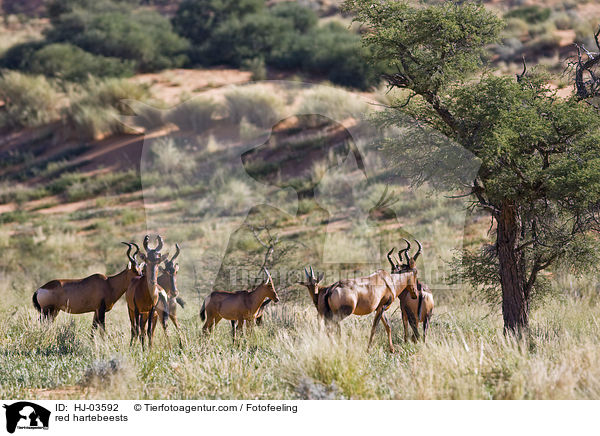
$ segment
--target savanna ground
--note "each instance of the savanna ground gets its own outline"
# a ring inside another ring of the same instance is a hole
[[[314,132],[304,139],[291,120],[281,141],[287,150],[250,164],[254,178],[271,182],[257,195],[247,175],[232,165],[284,106],[344,115],[342,108],[365,112],[361,103],[326,91],[298,98],[279,95],[268,87],[229,92],[226,86],[260,78],[301,79],[305,73],[283,72],[250,64],[245,72],[229,66],[206,69],[173,69],[142,74],[125,79],[89,77],[77,84],[27,71],[2,71],[0,88],[3,92],[0,145],[0,277],[2,281],[0,313],[0,396],[5,398],[240,399],[596,399],[600,397],[600,336],[597,276],[573,277],[565,264],[547,273],[548,288],[533,303],[529,334],[519,341],[503,335],[498,295],[462,285],[448,286],[443,277],[453,270],[454,249],[477,247],[488,240],[489,220],[468,212],[462,201],[411,189],[406,181],[382,170],[371,175],[370,183],[359,188],[362,196],[344,207],[344,212],[369,211],[389,184],[398,200],[388,208],[369,215],[370,229],[353,224],[346,213],[334,214],[329,230],[311,191],[319,182],[333,193],[350,178],[361,179],[356,168],[326,177],[328,153],[313,158],[329,137]],[[365,236],[382,241],[382,248],[400,247],[403,235],[424,241],[424,253],[419,262],[420,277],[432,287],[436,305],[427,343],[404,343],[398,302],[389,309],[397,353],[389,354],[381,325],[370,353],[365,350],[373,316],[346,318],[340,337],[327,335],[305,288],[296,284],[308,264],[327,272],[325,283],[333,282],[339,272],[366,274],[389,265],[382,254],[368,266],[348,263],[334,267],[321,262],[317,248],[327,230],[332,238],[329,242],[337,252],[360,252]],[[146,233],[163,233],[169,252],[176,241],[182,245],[178,285],[187,307],[179,309],[181,347],[171,324],[169,347],[160,326],[156,328],[156,345],[149,353],[129,344],[129,323],[124,298],[107,314],[107,336],[90,336],[92,315],[60,314],[55,324],[41,324],[31,302],[32,293],[42,284],[56,277],[81,277],[98,272],[114,275],[127,264],[122,241],[140,241]],[[222,261],[213,253],[225,250],[230,264],[255,275],[264,257],[264,248],[249,231],[230,239],[248,210],[265,199],[285,210],[298,210],[298,215],[269,214],[270,209],[253,209],[245,222],[259,227],[267,221],[272,232],[280,237],[274,269],[280,303],[267,306],[264,323],[232,346],[229,324],[222,321],[211,338],[202,335],[198,309],[213,285],[208,279]],[[506,2],[490,2],[502,14],[511,11],[500,43],[492,49],[493,68],[510,73],[520,70],[521,56],[561,73],[575,41],[593,47],[591,36],[597,24],[598,6],[594,2],[568,1],[545,2],[539,8],[513,7]],[[17,44],[41,39],[49,21],[5,14],[0,53]],[[136,107],[144,138],[115,120],[124,110],[121,99],[133,99],[151,105]],[[284,185],[301,195],[297,205],[277,184],[282,178],[277,169],[286,167]],[[570,90],[570,79],[566,74],[554,85],[565,93]],[[386,103],[385,90],[370,93],[368,97]],[[152,109],[172,107],[194,96],[198,98],[170,111]],[[148,153],[140,172],[140,157],[146,144]],[[334,15],[319,19],[324,22],[341,18]],[[344,199],[343,189],[332,198]]]
[[[421,277],[433,287],[436,307],[427,343],[404,343],[398,302],[390,310],[396,354],[389,354],[381,325],[370,353],[365,350],[373,316],[347,318],[340,338],[323,330],[305,287],[296,284],[305,265],[328,271],[325,282],[334,282],[329,265],[321,263],[315,249],[327,226],[314,199],[300,196],[297,215],[270,214],[261,208],[251,209],[245,223],[258,227],[268,221],[272,234],[280,235],[275,282],[282,301],[268,306],[263,324],[232,346],[229,323],[221,322],[210,339],[202,334],[198,310],[213,285],[202,278],[221,261],[208,255],[211,247],[227,247],[227,258],[240,267],[256,273],[265,250],[250,232],[230,239],[246,207],[254,205],[252,187],[229,164],[248,133],[248,122],[242,122],[232,140],[230,130],[218,124],[207,142],[188,135],[158,137],[157,143],[150,143],[149,167],[142,171],[143,197],[136,171],[82,173],[64,168],[45,183],[46,187],[11,184],[4,187],[4,197],[11,210],[4,213],[0,236],[3,304],[0,309],[0,396],[10,398],[290,399],[295,398],[398,399],[545,399],[598,398],[600,393],[598,284],[593,277],[574,278],[561,268],[548,275],[550,289],[534,303],[529,336],[519,341],[503,335],[499,305],[487,306],[482,293],[465,285],[448,287],[438,278],[434,284],[432,267],[451,272],[454,249],[481,243],[486,237],[490,221],[467,212],[461,200],[410,188],[400,178],[387,182],[384,174],[375,174],[354,207],[368,211],[390,184],[396,201],[389,209],[373,213],[369,218],[374,224],[371,236],[382,240],[385,247],[402,246],[399,239],[407,234],[424,241],[424,253],[419,263]],[[98,271],[113,274],[122,269],[127,261],[121,241],[140,241],[146,232],[161,232],[171,254],[175,242],[182,244],[178,285],[187,307],[177,309],[181,324],[181,347],[171,324],[169,347],[161,328],[157,326],[155,348],[143,354],[139,345],[129,347],[129,323],[124,298],[107,315],[107,336],[90,337],[91,315],[60,314],[54,325],[41,324],[30,300],[34,289],[55,277],[81,277]],[[320,184],[335,188],[347,179],[335,172],[326,178],[327,166],[318,161],[306,163],[304,152],[324,143],[321,135],[297,138],[293,124],[281,144],[302,149],[293,162],[281,161],[291,155],[272,153],[270,165],[251,164],[252,175],[268,179],[275,167],[295,166],[298,173],[304,168],[310,176],[285,179],[300,192],[311,189],[311,179],[323,179]],[[343,216],[335,216],[331,242],[340,251],[360,250],[351,237],[365,232]],[[365,273],[388,266],[383,255],[375,266],[345,265],[345,269]],[[264,194],[284,210],[288,198],[272,186]],[[340,107],[338,94],[321,90],[320,103]],[[215,102],[213,118],[233,117],[231,108],[221,114]],[[265,107],[278,106],[276,93],[271,93]],[[251,87],[234,95],[258,95]],[[280,272],[294,271],[294,276],[284,278]],[[348,174],[359,179],[356,167]],[[198,176],[196,168],[210,173]]]

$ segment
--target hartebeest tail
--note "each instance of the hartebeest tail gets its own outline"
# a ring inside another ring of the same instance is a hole
[[[41,312],[41,307],[38,301],[37,296],[37,292],[39,291],[35,291],[32,298],[32,301],[35,308],[40,314]]]
[[[200,314],[199,314],[202,321],[205,321],[206,319],[206,317],[205,312],[206,314],[205,304],[206,300],[205,300],[202,305],[200,310]]]

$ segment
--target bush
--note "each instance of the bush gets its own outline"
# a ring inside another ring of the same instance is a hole
[[[300,33],[304,33],[316,26],[318,18],[314,11],[295,2],[287,1],[288,2],[277,3],[269,9],[270,14],[276,17],[288,19],[292,23],[295,30]]]
[[[244,118],[251,123],[259,127],[268,128],[272,127],[280,118],[282,112],[283,104],[282,100],[271,91],[259,86],[243,87],[237,88],[229,92],[225,95],[229,114],[229,118],[232,123],[240,123]]]
[[[172,21],[175,31],[180,35],[188,39],[196,45],[205,43],[212,35],[215,29],[223,22],[233,18],[238,18],[247,14],[259,12],[264,7],[264,0],[184,0],[179,7]]]
[[[29,62],[29,68],[32,73],[39,74],[43,74],[50,77],[60,77],[66,80],[73,81],[83,81],[91,74],[100,77],[110,76],[115,77],[131,76],[133,73],[134,66],[132,61],[124,61],[118,58],[99,56],[89,53],[76,46],[69,44],[58,43],[48,45],[33,53]]]
[[[0,100],[4,102],[4,107],[0,114],[0,128],[6,128],[10,129],[28,127],[34,127],[46,124],[59,118],[59,106],[60,96],[50,81],[42,76],[32,76],[13,71],[3,71],[0,77]]]
[[[121,5],[114,5],[105,10],[94,7],[87,9],[74,8],[57,16],[52,21],[54,26],[47,32],[46,37],[49,42],[67,42],[75,45],[93,54],[108,57],[115,57],[127,60],[133,61],[137,70],[145,72],[180,66],[187,60],[184,54],[188,47],[188,43],[174,32],[168,19],[153,11],[144,10],[134,11]]]
[[[12,46],[4,53],[0,61],[0,66],[3,68],[26,71],[29,67],[29,61],[34,53],[45,45],[45,42],[41,41],[31,41]]]
[[[548,20],[551,14],[551,8],[543,8],[539,6],[535,5],[529,5],[516,8],[508,12],[504,16],[504,18],[519,18],[531,24],[539,23]]]
[[[64,110],[66,121],[79,138],[86,140],[98,138],[106,134],[123,133],[127,129],[119,120],[119,114],[129,113],[129,108],[123,101],[128,99],[141,101],[146,100],[149,96],[147,87],[121,79],[109,79],[103,80],[91,79],[79,89],[79,93],[73,97],[70,106]]]
[[[287,19],[276,17],[267,13],[263,12],[246,15],[240,19],[234,18],[223,22],[213,32],[209,45],[206,49],[205,58],[210,60],[210,64],[226,63],[238,67],[246,60],[264,56],[268,57],[273,50],[280,50],[284,42],[288,40],[293,29]]]

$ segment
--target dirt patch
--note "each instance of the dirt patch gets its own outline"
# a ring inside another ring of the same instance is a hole
[[[212,69],[195,70],[187,69],[177,69],[169,70],[158,73],[145,74],[139,75],[131,79],[133,82],[149,85],[154,96],[159,99],[170,105],[175,105],[196,95],[212,89],[230,85],[245,83],[251,81],[251,73],[247,71],[242,71],[234,69],[216,68]]]

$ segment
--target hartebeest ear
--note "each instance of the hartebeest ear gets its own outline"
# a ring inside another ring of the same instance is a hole
[[[176,264],[174,266],[174,270],[176,273],[179,269],[179,266],[180,265]]]
[[[165,253],[160,255],[160,262],[166,262],[164,261],[168,260],[169,252],[167,252]]]

